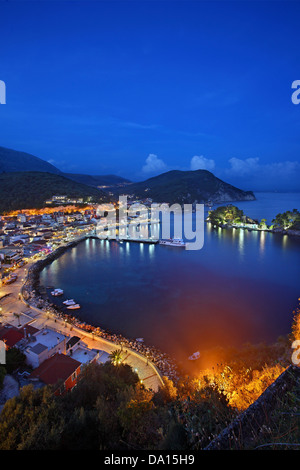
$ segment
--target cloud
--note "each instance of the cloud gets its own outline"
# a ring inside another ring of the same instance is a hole
[[[215,167],[215,161],[212,159],[208,159],[201,155],[202,156],[193,156],[191,160],[190,167],[192,171],[202,169],[206,170],[213,171]]]
[[[254,158],[241,159],[233,157],[229,161],[231,168],[226,171],[232,175],[241,176],[254,175],[263,174],[267,174],[270,176],[275,176],[279,177],[292,175],[295,171],[299,171],[300,167],[300,163],[296,161],[289,161],[277,162],[266,164],[261,164],[258,157]]]
[[[232,174],[243,176],[252,173],[258,169],[259,167],[259,158],[248,158],[244,160],[237,158],[234,157],[229,160],[231,167],[228,172],[234,173]]]
[[[146,162],[142,169],[143,174],[144,173],[154,173],[166,171],[167,167],[163,160],[159,159],[156,154],[149,154],[149,155],[146,160]]]
[[[230,167],[221,172],[220,177],[237,186],[263,191],[265,190],[298,191],[300,176],[300,163],[297,161],[288,161],[265,163],[260,163],[259,157],[242,159],[233,157],[229,161]]]
[[[295,173],[300,171],[300,163],[297,161],[284,161],[286,162],[282,162],[274,163],[270,165],[265,165],[265,167],[273,174],[271,175],[276,175],[280,177],[285,176],[283,177],[288,176],[295,175]]]

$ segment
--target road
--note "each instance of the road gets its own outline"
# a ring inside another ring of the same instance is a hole
[[[88,348],[106,351],[108,354],[121,347],[114,343],[86,332],[63,321],[46,312],[33,307],[28,308],[23,302],[20,295],[20,290],[26,279],[27,271],[33,263],[31,262],[18,269],[14,272],[18,275],[17,281],[12,284],[0,287],[0,299],[6,294],[11,294],[0,301],[0,322],[4,323],[8,323],[17,327],[22,327],[29,323],[36,328],[40,329],[46,327],[52,328],[68,337],[77,336],[86,344]],[[153,364],[143,356],[130,349],[124,350],[122,362],[131,366],[137,373],[140,379],[147,388],[157,391],[162,384],[162,380],[159,373]]]

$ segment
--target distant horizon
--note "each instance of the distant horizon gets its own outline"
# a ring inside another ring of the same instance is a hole
[[[202,168],[191,170],[192,169],[180,168],[167,169],[161,172],[154,175],[150,175],[142,179],[138,179],[134,180],[112,171],[111,173],[102,173],[100,174],[95,172],[87,173],[83,171],[64,172],[62,169],[55,165],[51,162],[45,160],[37,155],[34,155],[28,152],[21,150],[11,148],[3,147],[1,144],[0,147],[10,150],[27,154],[37,158],[50,164],[64,175],[69,174],[79,175],[94,176],[116,176],[125,180],[127,180],[131,183],[136,183],[148,180],[148,179],[173,171],[194,171],[203,170],[208,171],[218,178],[223,180],[225,182],[245,191],[251,191],[255,193],[293,193],[297,194],[300,193],[300,190],[282,189],[271,188],[269,189],[265,188],[259,189],[246,188],[241,186],[241,182],[233,183],[227,179],[223,178],[219,176],[213,171]],[[6,173],[10,173],[12,171],[3,171]],[[41,171],[39,170],[27,170],[30,171]]]

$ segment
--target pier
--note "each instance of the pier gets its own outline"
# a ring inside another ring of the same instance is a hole
[[[111,239],[120,243],[125,242],[143,243],[150,244],[157,244],[159,240],[157,239],[132,238],[120,238],[116,239]]]

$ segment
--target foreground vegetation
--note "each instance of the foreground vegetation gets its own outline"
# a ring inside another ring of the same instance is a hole
[[[127,365],[121,364],[116,351],[110,355],[111,361],[103,365],[91,364],[83,369],[78,385],[71,391],[60,397],[54,395],[52,388],[48,386],[35,390],[32,385],[22,387],[19,396],[7,401],[0,416],[0,450],[27,449],[66,449],[138,450],[142,449],[177,450],[202,450],[231,422],[266,390],[291,362],[292,342],[300,339],[300,308],[295,311],[292,335],[288,338],[280,338],[274,345],[248,345],[239,351],[224,351],[220,364],[202,373],[197,377],[182,377],[176,385],[164,377],[164,386],[156,393],[145,389],[135,372]],[[291,390],[279,392],[276,397],[276,403],[266,417],[266,424],[253,432],[251,448],[263,446],[271,448],[289,448],[299,443],[300,387],[298,382]],[[13,352],[10,356],[9,372],[22,363],[23,358]]]
[[[6,363],[2,365],[0,365],[0,390],[2,389],[3,385],[4,378],[6,374],[10,374],[14,371],[20,367],[24,367],[26,358],[25,356],[19,349],[15,348],[10,348],[6,353]]]
[[[19,395],[6,403],[0,416],[0,449],[72,449],[133,450],[146,449],[189,450],[199,450],[205,448],[227,425],[260,396],[263,391],[278,377],[288,364],[289,346],[287,339],[281,339],[274,345],[246,346],[237,356],[231,352],[231,358],[227,356],[227,364],[205,372],[200,377],[194,378],[183,377],[175,386],[169,379],[164,378],[164,386],[156,393],[145,389],[130,366],[111,362],[104,365],[91,364],[84,369],[77,387],[62,397],[55,396],[51,388],[47,386],[35,391],[31,385],[23,387]],[[292,391],[288,396],[278,396],[279,409],[274,409],[274,426],[272,430],[269,425],[257,437],[257,445],[272,438],[276,442],[282,442],[281,437],[286,429],[289,435],[284,437],[284,442],[294,442],[299,432],[295,424],[299,407],[296,392]],[[293,421],[287,415],[282,418],[284,412],[293,414]]]
[[[186,419],[197,411],[201,417],[202,425],[205,429],[205,443],[210,435],[220,432],[225,421],[230,420],[233,414],[224,397],[220,396],[217,391],[208,387],[199,394],[196,390],[191,392],[186,389],[186,394],[191,394],[192,406],[187,410],[187,399],[177,399],[178,390],[166,379],[164,388],[156,394],[148,391],[140,384],[137,376],[128,365],[115,366],[109,363],[101,366],[93,364],[86,368],[77,387],[63,397],[54,397],[50,386],[34,391],[31,385],[22,388],[20,396],[7,401],[0,418],[0,449],[156,449],[185,449],[190,447],[191,443],[186,426]]]

